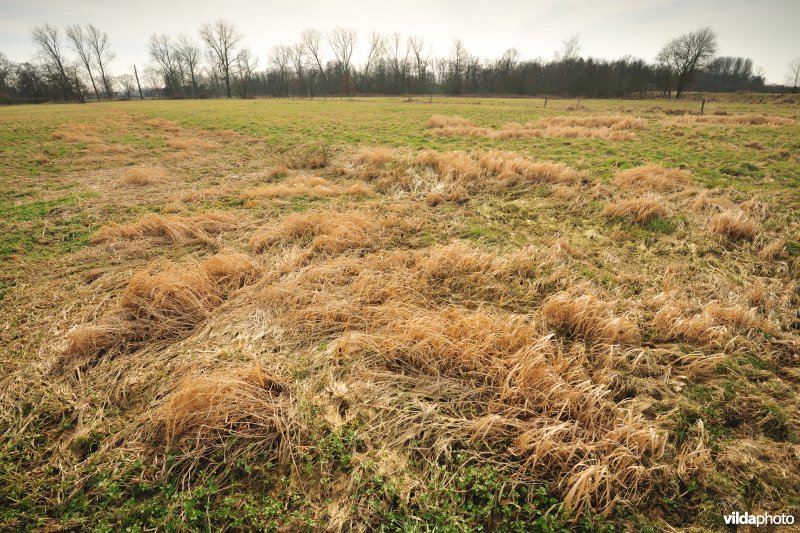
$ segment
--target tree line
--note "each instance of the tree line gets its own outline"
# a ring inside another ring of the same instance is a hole
[[[578,36],[566,40],[552,59],[524,59],[514,47],[497,59],[485,60],[471,54],[462,39],[455,39],[448,54],[437,56],[422,37],[372,33],[366,37],[366,54],[357,60],[353,56],[360,37],[354,30],[338,27],[326,34],[313,28],[303,31],[295,43],[273,46],[260,69],[258,57],[245,45],[242,33],[232,23],[222,20],[201,26],[196,36],[152,34],[148,41],[149,62],[140,69],[113,76],[111,66],[114,58],[108,34],[92,24],[57,27],[46,24],[31,29],[31,37],[38,54],[30,61],[15,64],[0,52],[0,102],[84,101],[123,98],[297,97],[312,98],[333,95],[379,94],[396,95],[548,95],[605,98],[651,97],[680,98],[687,90],[716,92],[782,90],[796,92],[800,75],[800,59],[791,62],[786,86],[766,87],[764,76],[748,57],[717,57],[717,34],[707,27],[678,36],[666,43],[652,62],[629,56],[614,61],[581,56]]]

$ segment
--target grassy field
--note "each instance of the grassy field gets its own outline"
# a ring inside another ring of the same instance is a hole
[[[778,101],[708,101],[701,117],[698,102],[559,100],[525,99],[385,99],[152,101],[0,108],[0,529],[124,530],[499,530],[503,531],[722,530],[724,513],[798,512],[800,474],[800,107]]]

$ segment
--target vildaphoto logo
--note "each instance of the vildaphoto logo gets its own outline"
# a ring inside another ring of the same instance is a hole
[[[754,525],[758,527],[762,525],[793,525],[795,522],[795,517],[792,515],[781,514],[777,515],[772,515],[767,513],[755,514],[735,512],[724,516],[724,521],[726,525]]]

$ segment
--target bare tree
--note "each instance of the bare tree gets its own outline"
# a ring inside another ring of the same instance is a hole
[[[796,94],[800,83],[800,57],[798,57],[789,62],[789,70],[786,76],[786,85],[792,87],[792,94]]]
[[[273,48],[269,58],[269,62],[277,72],[281,83],[281,88],[284,96],[288,96],[289,86],[288,88],[289,68],[291,51],[290,47],[280,45],[273,47]]]
[[[87,37],[81,26],[76,24],[66,26],[66,34],[73,48],[78,55],[80,61],[86,70],[94,92],[98,102],[101,98],[96,84],[92,70],[92,65],[93,61]]]
[[[675,98],[680,98],[685,88],[686,84],[697,70],[701,69],[713,59],[717,49],[717,40],[715,32],[706,26],[697,30],[678,37],[668,42],[659,53],[656,59],[659,63],[667,68],[670,78],[674,75],[676,79]]]
[[[130,74],[124,74],[116,77],[117,81],[120,85],[122,94],[125,99],[130,99],[135,89],[136,79]]]
[[[288,49],[289,56],[288,57],[298,81],[302,94],[306,96],[306,56],[304,43],[297,43]]]
[[[320,31],[315,29],[307,29],[302,32],[301,36],[301,40],[307,54],[310,59],[316,66],[327,88],[327,77],[322,63],[321,44],[322,35]]]
[[[99,70],[101,79],[107,98],[112,98],[112,92],[111,81],[109,77],[108,66],[115,56],[110,50],[110,45],[108,35],[92,24],[87,25],[87,40],[90,51],[92,52],[94,61]]]
[[[257,56],[253,56],[249,49],[243,48],[237,55],[235,65],[236,73],[241,85],[241,98],[247,98],[247,85],[251,82],[253,74],[257,66],[258,60]]]
[[[150,56],[157,65],[157,68],[165,83],[166,89],[174,94],[178,94],[182,93],[182,84],[180,68],[180,60],[179,53],[170,37],[164,34],[158,35],[153,34],[150,38],[149,47]]]
[[[210,54],[215,60],[216,65],[225,83],[227,97],[231,97],[231,78],[232,70],[237,59],[237,55],[236,48],[241,40],[242,36],[232,23],[224,20],[219,20],[212,24],[204,24],[200,30],[200,36],[209,48]]]
[[[161,84],[164,80],[162,74],[157,69],[150,67],[146,67],[143,73],[144,80],[150,87],[155,94],[158,99],[161,95]]]
[[[369,37],[367,57],[363,66],[361,75],[362,83],[368,78],[370,70],[376,62],[378,62],[384,53],[385,47],[385,38],[380,33],[373,31]]]
[[[402,93],[406,91],[406,75],[408,71],[408,60],[409,52],[407,44],[404,52],[402,49],[403,40],[400,32],[394,32],[387,40],[388,54],[395,85],[395,90]]]
[[[357,35],[355,30],[336,27],[328,36],[328,40],[335,57],[341,68],[343,73],[343,92],[350,92],[351,87],[350,66],[355,45],[357,39]]]
[[[556,53],[556,59],[563,61],[575,60],[579,57],[581,45],[580,44],[580,39],[578,34],[574,34],[562,42],[562,46],[561,51]]]
[[[184,34],[180,34],[177,40],[176,49],[180,63],[188,70],[189,75],[192,87],[192,92],[193,96],[197,96],[198,92],[198,80],[200,59],[202,54],[200,49],[190,37]]]
[[[454,80],[454,93],[459,95],[462,91],[462,87],[464,72],[467,62],[469,58],[469,54],[463,42],[459,39],[454,39],[451,55],[451,69]]]
[[[43,25],[34,27],[31,31],[32,40],[39,50],[40,57],[54,73],[59,81],[62,92],[62,96],[66,99],[71,99],[73,92],[67,73],[66,66],[66,59],[61,50],[61,43],[58,28],[45,24]]]
[[[426,53],[424,39],[412,36],[408,38],[407,47],[413,55],[414,68],[420,92],[425,90],[427,75],[427,71],[431,53],[430,50]]]

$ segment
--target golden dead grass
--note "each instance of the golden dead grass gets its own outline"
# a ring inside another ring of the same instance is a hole
[[[414,157],[413,164],[430,167],[436,172],[440,181],[447,186],[456,186],[468,191],[509,189],[517,186],[543,183],[554,184],[575,182],[581,178],[581,174],[563,163],[555,163],[543,161],[534,161],[512,152],[493,151],[481,153],[468,154],[464,152],[438,152],[431,150],[423,150]]]
[[[202,139],[192,138],[176,138],[172,139],[167,139],[166,144],[171,148],[188,151],[191,150],[204,150],[212,148],[214,145],[210,142]]]
[[[593,138],[618,141],[636,140],[636,135],[628,130],[645,128],[646,122],[642,119],[627,117],[554,117],[524,124],[514,122],[508,123],[497,129],[474,126],[474,122],[454,117],[444,117],[437,115],[428,120],[427,124],[434,134],[442,136],[458,136],[481,137],[493,139],[512,139],[549,137],[572,138]]]
[[[170,132],[177,132],[181,130],[181,126],[176,122],[165,119],[155,118],[153,119],[147,119],[143,121],[143,124],[159,130]]]
[[[391,238],[410,232],[419,227],[419,220],[391,215],[379,217],[367,212],[356,211],[338,212],[319,211],[315,212],[290,214],[276,227],[260,231],[252,236],[250,243],[255,252],[259,253],[274,245],[295,242],[307,244],[311,253],[339,254],[349,249],[371,249]]]
[[[68,336],[68,345],[64,353],[65,360],[78,356],[96,355],[114,349],[134,348],[142,344],[181,336],[202,321],[234,291],[255,281],[261,270],[249,257],[241,254],[219,254],[194,265],[155,272],[147,270],[136,273],[130,280],[114,308],[104,317],[94,324],[73,329]]]
[[[467,127],[474,126],[474,122],[459,116],[452,116],[434,115],[427,121],[426,126],[430,128],[459,127]]]
[[[736,305],[729,305],[712,302],[708,303],[698,310],[693,306],[683,301],[672,299],[662,306],[654,316],[653,324],[660,333],[670,338],[683,339],[700,345],[718,348],[723,346],[734,335],[748,335],[758,331],[774,331],[774,327],[766,320],[758,315],[755,309],[749,309]]]
[[[481,176],[481,170],[476,161],[468,154],[464,152],[439,152],[431,150],[423,150],[414,158],[414,163],[419,165],[431,167],[435,170],[442,181],[452,183],[459,182],[465,184],[477,181]]]
[[[488,446],[511,442],[506,452],[495,452],[525,472],[536,473],[537,478],[549,480],[573,510],[609,511],[621,499],[633,501],[647,493],[658,481],[660,468],[651,463],[665,452],[666,435],[608,399],[608,391],[585,376],[586,355],[562,353],[558,343],[532,317],[502,312],[490,306],[475,306],[475,299],[489,298],[498,302],[511,301],[537,269],[530,250],[508,256],[480,251],[462,243],[416,251],[379,252],[365,257],[337,257],[290,274],[262,292],[261,301],[266,310],[285,327],[283,334],[303,343],[335,340],[335,355],[359,371],[359,379],[370,380],[370,410],[377,419],[366,424],[379,428],[384,439],[422,439],[438,426]],[[614,316],[608,304],[596,299],[563,299],[569,310],[556,312],[559,297],[551,300],[546,315],[568,329],[602,343],[639,343],[638,328],[623,317]],[[385,372],[413,377],[419,384],[433,380],[439,389],[477,392],[473,400],[454,400],[467,414],[458,430],[432,407],[419,423],[409,416],[397,417],[403,400],[392,403]],[[385,416],[376,413],[385,404]],[[458,304],[472,302],[471,309]]]
[[[755,222],[744,213],[740,211],[727,211],[711,217],[710,228],[713,233],[722,238],[734,241],[737,240],[753,240],[759,231]]]
[[[170,177],[166,169],[159,167],[140,166],[127,170],[122,177],[122,182],[126,184],[140,186],[151,185],[161,183],[165,181]]]
[[[92,238],[92,243],[100,243],[119,239],[124,240],[131,240],[155,237],[179,244],[195,241],[210,242],[213,236],[230,229],[234,228],[238,221],[237,217],[233,214],[221,212],[208,212],[189,217],[181,216],[163,216],[152,213],[135,222],[126,224],[113,224],[101,227]]]
[[[51,134],[51,138],[55,140],[61,140],[74,143],[103,143],[102,139],[96,134],[95,128],[87,124],[74,123],[76,124],[68,124],[63,126]]]
[[[652,192],[671,192],[682,188],[688,185],[691,181],[691,172],[679,169],[668,169],[659,165],[651,164],[633,168],[617,173],[614,177],[614,183],[619,186],[627,190],[639,192],[651,191]]]
[[[770,260],[787,257],[787,251],[784,239],[777,239],[764,246],[759,253],[759,257],[764,260]]]
[[[375,166],[381,167],[397,159],[397,155],[395,151],[384,147],[363,147],[355,154],[355,161],[360,164]]]
[[[121,144],[113,144],[102,142],[96,142],[89,145],[86,149],[88,153],[103,154],[115,154],[128,153],[133,151],[132,146]]]
[[[240,197],[245,200],[256,200],[262,198],[300,197],[323,198],[343,195],[360,196],[369,196],[372,192],[371,188],[362,183],[356,183],[346,186],[336,184],[322,177],[300,175],[302,176],[292,176],[279,183],[265,185],[245,190],[241,193]]]
[[[755,114],[742,114],[740,115],[686,115],[672,119],[672,123],[683,124],[704,124],[741,126],[784,126],[797,124],[795,120],[788,118],[776,116]]]
[[[641,341],[641,336],[637,324],[624,316],[615,316],[612,304],[605,302],[590,294],[575,296],[572,292],[564,291],[550,297],[543,305],[542,312],[547,319],[556,327],[571,335],[609,344],[619,344],[638,345]]]
[[[204,375],[196,375],[185,378],[169,396],[154,416],[159,426],[163,427],[164,438],[167,448],[192,448],[201,450],[201,455],[215,449],[226,439],[234,437],[238,440],[255,441],[259,451],[283,463],[291,453],[292,435],[295,430],[287,384],[282,380],[265,372],[261,365],[247,368],[219,369]]]
[[[627,130],[642,129],[646,128],[647,122],[643,119],[634,117],[613,115],[611,116],[589,116],[583,117],[561,116],[552,117],[539,120],[528,124],[538,127],[557,126],[595,128],[609,128],[615,130]]]
[[[624,199],[617,202],[606,205],[601,213],[608,218],[625,217],[641,224],[651,220],[657,217],[664,217],[669,214],[664,205],[663,199],[653,196],[646,196],[634,198]]]
[[[334,196],[341,193],[339,188],[331,182],[323,178],[315,176],[292,176],[279,183],[261,186],[243,191],[241,195],[243,199],[251,200],[258,198],[272,198],[290,196],[325,197]]]
[[[236,131],[229,129],[225,129],[223,130],[214,130],[213,133],[215,136],[224,138],[228,138],[228,139],[237,137],[239,135]]]

